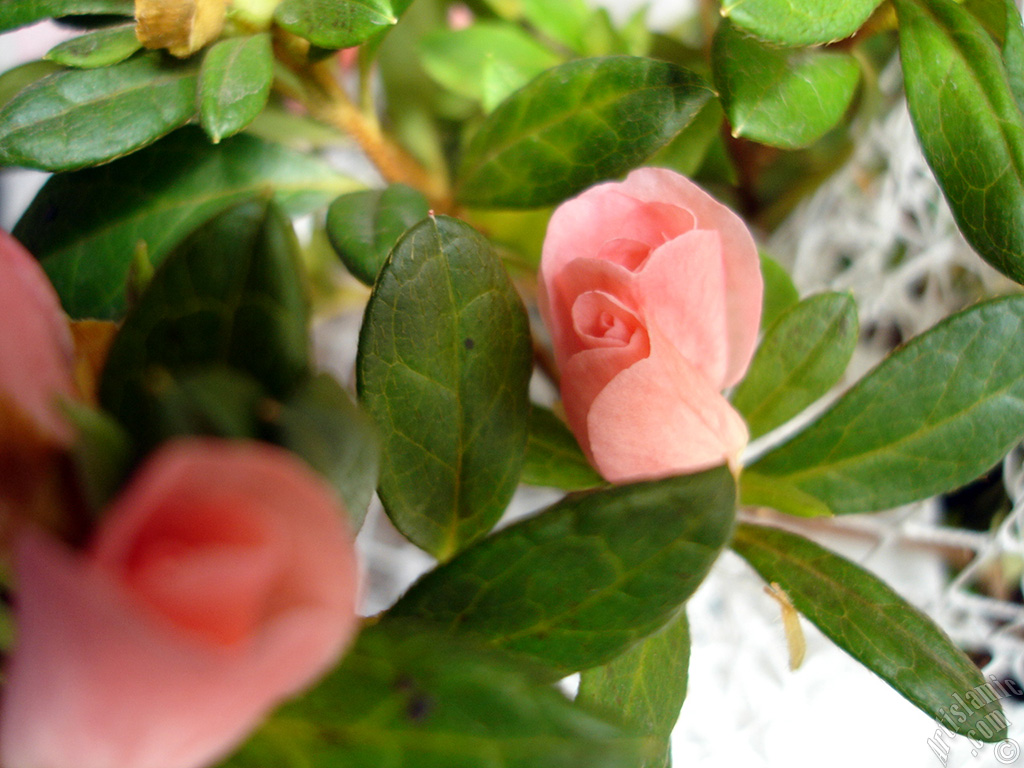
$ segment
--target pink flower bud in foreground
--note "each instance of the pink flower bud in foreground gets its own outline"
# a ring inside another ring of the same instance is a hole
[[[686,178],[666,169],[642,168],[631,173],[624,182],[599,184],[560,206],[550,219],[541,261],[541,309],[551,333],[568,423],[590,460],[608,481],[619,482],[696,471],[727,462],[735,468],[749,437],[744,422],[720,392],[741,379],[752,357],[759,325],[763,287],[756,245],[741,219]]]
[[[13,442],[15,438],[31,438],[37,442],[64,447],[70,444],[75,434],[58,409],[59,398],[75,398],[74,369],[74,348],[70,330],[56,293],[37,261],[10,234],[0,229],[0,392],[0,437]]]
[[[108,512],[87,552],[75,552],[34,529],[25,529],[16,544],[14,565],[17,582],[17,643],[10,661],[0,712],[0,763],[6,768],[197,768],[221,758],[236,747],[276,703],[307,686],[333,664],[356,630],[357,571],[353,543],[337,499],[320,478],[285,451],[268,445],[207,439],[182,439],[165,445],[150,457]]]

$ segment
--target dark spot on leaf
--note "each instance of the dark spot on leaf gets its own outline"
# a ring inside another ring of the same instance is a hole
[[[46,207],[46,208],[43,214],[43,219],[44,223],[52,223],[57,218],[58,212],[57,206],[50,202]]]
[[[474,340],[471,338],[466,338],[464,341],[464,345],[467,350],[471,350],[474,348],[475,344]]]
[[[429,716],[434,707],[434,702],[430,697],[424,694],[418,693],[412,696],[407,705],[406,712],[409,719],[416,723],[421,723]]]

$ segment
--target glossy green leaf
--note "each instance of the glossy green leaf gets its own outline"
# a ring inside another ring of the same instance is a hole
[[[552,411],[534,404],[530,411],[529,434],[520,482],[534,485],[553,487],[569,491],[586,489],[601,485],[605,482],[598,472],[591,466],[568,427]]]
[[[408,231],[394,248],[375,284],[361,331],[357,364],[359,397],[381,431],[383,451],[379,494],[391,519],[405,536],[432,554],[444,560],[488,532],[499,519],[518,482],[527,438],[527,387],[533,360],[526,311],[490,244],[465,223],[446,217],[430,217]]]
[[[336,381],[329,374],[321,373],[301,385],[291,397],[283,403],[273,419],[277,434],[276,441],[301,457],[331,482],[343,500],[354,528],[360,527],[377,484],[380,461],[380,444],[373,425]]]
[[[0,4],[0,32],[31,24],[47,18],[73,15],[110,14],[134,16],[134,0],[3,0]]]
[[[109,67],[93,70],[62,70],[42,79],[24,89],[0,109],[0,165],[17,165],[51,171],[65,171],[103,163],[142,148],[190,120],[195,114],[196,71],[192,63],[172,60],[157,53],[148,53]]]
[[[792,150],[812,144],[842,119],[852,100],[860,77],[859,65],[851,54],[839,52],[825,52],[815,49],[780,49],[761,42],[724,21],[718,27],[712,50],[713,75],[732,128],[733,135]]]
[[[744,379],[738,386],[732,398],[733,404],[747,422],[752,439],[768,432],[784,423],[828,392],[841,378],[854,352],[859,330],[856,305],[851,295],[828,292],[813,296],[790,308],[767,330]]]
[[[270,33],[265,33],[246,37],[228,38],[215,44],[203,58],[199,82],[199,109],[201,126],[215,143],[242,130],[259,114],[267,103],[274,76],[274,63]]]
[[[978,476],[1002,458],[1024,435],[1024,318],[1024,297],[1017,296],[981,303],[946,320],[898,349],[850,389],[822,416],[802,432],[749,467],[744,474],[744,503],[761,503],[748,486],[748,475],[758,478],[758,487],[783,486],[805,495],[839,514],[887,509],[954,489]]]
[[[164,261],[125,320],[110,349],[100,385],[100,402],[146,445],[160,428],[158,402],[168,376],[183,375],[202,367],[224,365],[250,375],[269,395],[284,399],[308,373],[308,313],[297,248],[290,222],[275,205],[263,198],[240,203],[217,216],[191,234]]]
[[[389,612],[389,617],[411,617],[442,626],[450,633],[467,635],[548,666],[556,677],[607,663],[667,623],[701,582],[733,530],[735,485],[728,469],[720,468],[703,473],[573,494],[535,516],[501,530],[421,578]]]
[[[417,625],[391,624],[366,628],[341,665],[307,694],[281,708],[224,768],[299,768],[483,768],[629,768],[652,747],[648,741],[602,719],[570,701],[529,671],[510,666],[508,660]]]
[[[652,759],[636,763],[637,768],[666,768],[671,764],[669,744],[671,735],[687,693],[690,640],[689,626],[685,612],[681,610],[665,627],[636,645],[608,665],[583,672],[576,701],[619,717],[632,729],[657,739],[663,746],[663,753]]]
[[[106,67],[123,61],[139,50],[142,46],[135,33],[135,23],[128,23],[87,32],[57,45],[47,53],[46,58],[50,60],[69,67],[84,68]]]
[[[787,271],[771,257],[761,253],[760,257],[761,269],[764,285],[764,293],[762,307],[761,327],[765,329],[775,322],[782,313],[799,302],[799,293]]]
[[[351,274],[365,284],[372,286],[391,249],[406,230],[428,215],[429,205],[425,197],[415,189],[402,184],[393,184],[381,190],[364,190],[343,195],[332,202],[328,210],[326,223],[327,233],[332,245]]]
[[[197,226],[231,205],[265,190],[272,190],[290,212],[302,212],[325,204],[337,194],[351,190],[355,184],[313,158],[249,136],[237,136],[213,147],[199,129],[186,129],[132,156],[103,167],[55,176],[48,181],[14,229],[15,236],[40,260],[59,293],[65,310],[73,317],[120,318],[125,308],[125,285],[132,261],[140,242],[151,262],[158,265],[169,250]]]
[[[871,573],[800,536],[777,529],[745,524],[739,526],[732,546],[768,582],[778,582],[797,609],[835,643],[923,711],[953,731],[985,741],[998,741],[1006,738],[1006,722],[1001,706],[977,667],[936,624]],[[985,696],[984,705],[966,709],[967,720],[961,724],[948,710],[971,696]],[[984,719],[989,727],[989,738],[977,724]]]
[[[831,42],[847,37],[856,32],[882,0],[778,0],[723,0],[721,14],[737,25],[764,40],[788,46],[800,46]]]
[[[396,23],[397,19],[388,0],[284,0],[274,11],[274,19],[284,29],[308,40],[316,46],[327,49],[335,49],[356,46]]]
[[[563,59],[516,25],[499,22],[479,22],[462,30],[436,30],[424,36],[420,44],[422,64],[427,73],[441,85],[456,93],[481,102],[488,93],[486,73],[495,76],[497,65],[505,91],[503,98],[545,70],[560,63]]]
[[[457,195],[463,203],[484,207],[533,207],[558,203],[594,183],[626,173],[665,144],[692,119],[712,94],[703,78],[674,64],[636,57],[607,57],[572,61],[541,74],[495,109],[486,119],[469,143],[461,162]]]
[[[1012,93],[1000,52],[980,22],[953,0],[894,0],[899,22],[900,46],[908,103],[915,128],[927,160],[948,201],[961,232],[974,249],[993,266],[1018,282],[1024,282],[1024,119]]]

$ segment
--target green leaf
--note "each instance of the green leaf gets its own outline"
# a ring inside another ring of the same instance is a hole
[[[770,256],[760,253],[761,270],[764,283],[764,294],[762,308],[761,328],[768,328],[786,310],[799,302],[799,294],[788,272]]]
[[[724,114],[720,101],[716,99],[710,99],[701,109],[691,123],[646,163],[654,167],[667,167],[687,176],[693,176],[698,172],[714,141],[719,138]]]
[[[783,424],[826,393],[840,380],[854,352],[859,330],[856,305],[851,295],[828,292],[813,296],[788,309],[766,332],[744,379],[738,386],[732,398],[733,404],[747,422],[752,440]]]
[[[420,44],[421,58],[425,71],[438,83],[457,94],[479,101],[488,96],[487,73],[495,77],[495,66],[500,72],[504,92],[498,102],[545,70],[560,63],[563,59],[515,25],[499,22],[480,22],[460,30],[436,30],[424,36]]]
[[[344,502],[354,529],[360,528],[377,484],[380,461],[380,444],[373,425],[336,381],[329,374],[321,373],[302,384],[290,398],[282,404],[273,421],[277,429],[276,441],[304,459],[335,487]]]
[[[326,228],[330,242],[351,274],[365,284],[372,286],[391,249],[406,230],[427,216],[430,207],[425,197],[415,189],[402,184],[393,184],[381,190],[364,190],[340,196],[331,203],[327,213]]]
[[[244,37],[229,38],[216,43],[204,57],[199,78],[199,108],[201,126],[215,143],[242,130],[260,113],[267,102],[274,76],[274,63],[270,33]]]
[[[1006,20],[1005,39],[1002,48],[1002,60],[1007,73],[1010,89],[1019,110],[1024,112],[1024,22],[1018,9],[1015,0],[1005,0],[1001,3]]]
[[[963,0],[962,6],[981,22],[998,46],[1002,46],[1006,41],[1007,3],[1014,3],[1014,0]]]
[[[761,485],[780,483],[821,502],[837,514],[887,509],[954,489],[978,476],[1002,458],[1024,435],[1024,317],[1024,297],[1016,296],[982,303],[949,318],[897,350],[841,397],[825,414],[796,437],[757,461],[744,472],[744,502],[759,503],[748,495],[746,484],[749,475],[759,476]]]
[[[73,15],[106,14],[121,15],[131,17],[134,13],[134,0],[4,0],[0,5],[0,33],[19,27],[28,25],[46,18]]]
[[[619,176],[642,162],[686,126],[712,94],[703,78],[674,64],[636,57],[607,57],[572,61],[541,74],[495,109],[485,120],[469,143],[461,162],[457,195],[464,204],[485,207],[535,207],[559,202],[598,181]]]
[[[140,409],[145,408],[145,423],[135,420],[130,424],[146,449],[175,436],[203,435],[239,439],[256,439],[260,433],[259,412],[267,397],[263,389],[251,376],[222,364],[183,367],[173,372],[165,368],[153,368],[145,380],[145,401],[138,404]]]
[[[830,517],[834,513],[826,503],[784,480],[750,471],[743,471],[740,477],[740,503],[745,506],[762,506],[781,511],[798,517]]]
[[[527,484],[559,488],[565,490],[581,490],[606,484],[604,480],[590,464],[570,430],[552,411],[534,404],[531,409],[529,423],[529,436],[520,481]]]
[[[852,101],[860,76],[859,64],[849,53],[825,52],[815,49],[779,49],[759,41],[723,21],[718,28],[712,48],[713,74],[735,136],[747,138],[764,144],[790,149],[805,147],[815,142],[842,119]]]
[[[125,309],[125,284],[138,244],[142,243],[150,260],[156,265],[188,233],[219,212],[240,201],[267,190],[276,190],[278,200],[294,213],[324,205],[337,194],[352,189],[353,183],[312,157],[248,136],[238,136],[212,147],[199,129],[186,129],[134,155],[103,167],[55,176],[48,181],[14,229],[15,236],[41,261],[62,300],[65,311],[73,317],[119,318]]]
[[[548,0],[521,0],[521,11],[526,21],[545,36],[568,47],[574,52],[581,55],[586,53],[584,36],[592,11],[584,0],[563,0],[553,3]]]
[[[745,524],[738,526],[732,546],[768,582],[778,582],[796,607],[830,639],[928,715],[955,732],[986,741],[999,741],[1006,738],[1006,721],[997,697],[972,661],[928,618],[871,573],[802,537],[777,529]],[[985,696],[985,705],[966,708],[967,721],[960,724],[949,711],[965,698],[970,702],[974,696]],[[990,737],[977,724],[985,720]]]
[[[685,610],[681,610],[664,628],[639,643],[606,666],[585,671],[581,676],[577,702],[616,715],[637,732],[657,738],[663,746],[663,753],[654,759],[636,763],[637,768],[666,768],[670,763],[670,738],[686,696],[690,653],[690,632]]]
[[[142,47],[135,33],[135,23],[128,23],[87,32],[57,45],[47,53],[46,58],[50,60],[69,67],[86,68],[107,67],[125,60]]]
[[[115,420],[105,413],[75,401],[69,400],[61,402],[61,409],[76,431],[76,441],[70,452],[78,487],[90,513],[97,519],[107,504],[113,497],[130,469],[133,449],[129,435]]]
[[[21,91],[46,76],[58,71],[60,67],[52,62],[40,60],[29,62],[0,73],[0,108]]]
[[[499,531],[421,578],[391,610],[387,616],[421,619],[544,664],[557,676],[607,663],[668,622],[703,579],[733,529],[735,491],[733,478],[725,467],[698,474],[633,484],[571,495],[537,515]]]
[[[339,49],[358,45],[398,22],[389,0],[285,0],[275,9],[274,19],[284,29],[308,40],[314,45],[326,49]]]
[[[92,70],[62,70],[42,79],[24,89],[0,109],[0,165],[16,165],[52,171],[66,171],[103,163],[138,150],[189,121],[195,113],[196,70],[192,63],[173,60],[158,53],[148,53],[109,67]]]
[[[371,627],[364,631],[341,665],[308,694],[286,705],[222,768],[265,768],[269,766],[316,768],[483,768],[630,768],[652,748],[649,741],[611,724],[570,701],[529,671],[510,666],[506,659],[416,625],[390,624]]]
[[[518,482],[527,438],[528,382],[532,366],[532,350],[525,308],[488,242],[465,223],[446,217],[428,218],[408,231],[396,245],[379,276],[368,304],[360,337],[357,365],[359,398],[382,432],[383,452],[379,495],[395,526],[415,544],[444,560],[489,531],[500,517]]]
[[[856,32],[879,4],[881,0],[794,0],[723,0],[721,14],[738,26],[747,30],[763,40],[787,46],[801,46],[832,42],[849,36]]]
[[[289,222],[275,205],[264,199],[244,202],[220,214],[191,234],[160,266],[136,306],[129,313],[111,347],[100,385],[100,402],[144,444],[150,444],[161,428],[157,401],[168,376],[181,376],[207,366],[224,365],[250,375],[272,397],[285,398],[308,373],[308,312],[294,235]]]
[[[1015,100],[1000,53],[980,22],[952,0],[894,0],[899,22],[900,49],[907,97],[913,123],[927,160],[948,201],[961,232],[974,249],[994,267],[1018,282],[1024,282],[1024,120]]]

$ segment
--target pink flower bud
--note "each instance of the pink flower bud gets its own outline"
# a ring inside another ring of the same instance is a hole
[[[0,712],[0,760],[5,768],[194,768],[212,763],[233,749],[274,705],[305,687],[334,663],[356,630],[357,570],[353,543],[336,497],[320,478],[285,451],[268,445],[207,439],[183,439],[165,445],[149,458],[107,513],[87,552],[75,552],[33,528],[22,532],[15,549],[17,644],[10,659]]]
[[[17,430],[19,438],[31,438],[37,442],[65,447],[73,441],[74,433],[58,409],[59,398],[75,398],[74,369],[74,348],[70,330],[56,293],[37,261],[9,234],[0,229],[0,310],[4,314],[0,326],[0,435],[12,440],[11,432]]]
[[[632,172],[624,182],[599,184],[557,208],[549,223],[541,263],[541,310],[548,325],[562,378],[561,390],[568,423],[590,460],[608,481],[617,482],[702,470],[724,462],[736,466],[749,437],[744,422],[720,392],[742,379],[754,351],[759,325],[763,287],[756,245],[741,219],[683,176],[665,169],[643,168]]]

